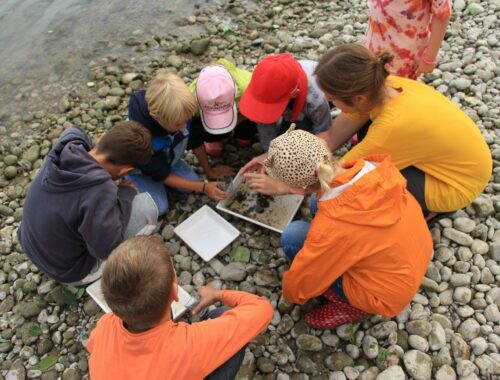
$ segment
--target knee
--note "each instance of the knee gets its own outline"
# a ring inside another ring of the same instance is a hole
[[[291,262],[295,256],[302,247],[304,243],[307,232],[309,228],[309,223],[304,221],[294,221],[288,225],[285,229],[282,234],[281,241],[281,246],[285,254]]]

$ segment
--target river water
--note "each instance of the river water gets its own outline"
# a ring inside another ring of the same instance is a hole
[[[90,62],[104,56],[129,54],[131,48],[124,45],[124,41],[134,36],[140,39],[153,36],[164,36],[172,32],[186,34],[196,31],[197,27],[187,25],[181,21],[195,12],[195,1],[190,0],[7,0],[0,0],[0,110],[4,112],[22,107],[39,108],[46,97],[37,97],[38,104],[30,104],[30,91],[41,92],[46,88],[53,92],[53,84],[59,84],[61,89],[66,89],[76,83],[84,84]]]

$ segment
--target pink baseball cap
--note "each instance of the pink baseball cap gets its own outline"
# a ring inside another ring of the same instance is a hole
[[[231,131],[235,128],[237,120],[237,109],[235,101],[236,93],[236,86],[232,77],[228,71],[222,65],[211,65],[206,67],[201,71],[196,84],[196,95],[200,110],[200,116],[205,130],[211,134],[223,134]]]

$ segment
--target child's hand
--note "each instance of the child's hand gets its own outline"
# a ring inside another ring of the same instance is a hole
[[[198,290],[198,295],[200,300],[197,306],[193,309],[192,314],[197,315],[204,309],[219,301],[221,292],[220,290],[208,287],[203,287]]]
[[[205,188],[205,194],[210,197],[210,198],[218,201],[223,200],[227,198],[228,194],[220,189],[219,186],[224,184],[221,182],[207,182]]]
[[[253,159],[243,166],[242,170],[242,174],[253,170],[257,170],[261,168],[262,167],[264,162],[267,157],[267,152],[263,154],[258,156],[253,158]]]
[[[284,183],[263,173],[250,172],[244,174],[245,181],[249,187],[258,192],[267,195],[282,195],[289,194],[290,187]]]
[[[431,73],[434,69],[436,65],[437,64],[430,64],[426,63],[419,57],[417,57],[416,60],[417,66],[416,75],[417,77],[421,75],[422,74],[426,74]]]
[[[226,176],[234,175],[236,173],[235,172],[234,168],[225,165],[221,165],[214,168],[212,168],[206,173],[208,178],[211,179],[215,179]]]

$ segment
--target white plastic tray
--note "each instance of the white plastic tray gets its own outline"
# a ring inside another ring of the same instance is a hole
[[[173,302],[171,306],[172,314],[172,318],[175,320],[182,316],[187,310],[186,305],[189,301],[191,297],[182,287],[178,286],[178,290],[179,302]],[[98,280],[86,288],[86,291],[94,300],[101,308],[105,313],[111,312],[111,310],[105,301],[101,287],[101,280]]]
[[[240,232],[222,217],[208,206],[204,205],[182,223],[173,230],[183,241],[205,261],[209,261],[239,236]]]
[[[229,209],[228,207],[244,180],[240,171],[234,179],[231,188],[231,192],[226,200],[219,201],[216,207],[219,210],[258,225],[277,232],[282,233],[286,226],[292,221],[304,198],[302,195],[287,195],[275,196],[266,212],[268,215],[268,224],[263,222],[242,214]]]

